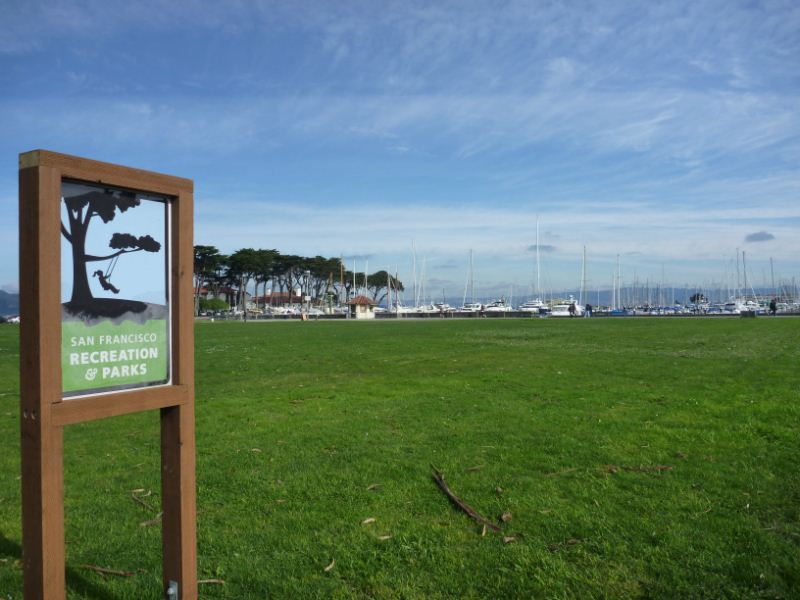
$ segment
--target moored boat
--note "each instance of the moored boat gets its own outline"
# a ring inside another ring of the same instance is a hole
[[[536,314],[544,314],[548,313],[550,309],[548,305],[540,300],[539,298],[535,298],[537,299],[527,301],[519,306],[518,309],[521,312],[526,312]]]
[[[470,313],[479,312],[483,310],[483,306],[481,303],[472,302],[468,303],[464,303],[458,310],[460,312],[466,312]]]
[[[505,298],[501,298],[501,299],[493,301],[484,306],[484,312],[509,312],[513,310],[511,306],[506,303]]]
[[[550,314],[554,317],[581,317],[584,313],[584,307],[576,302],[572,296],[570,296],[569,300],[565,302],[560,302],[553,305]]]

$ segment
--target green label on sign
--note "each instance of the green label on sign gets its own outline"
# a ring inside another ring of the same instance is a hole
[[[126,321],[117,325],[106,320],[91,326],[80,320],[62,322],[62,385],[65,396],[77,393],[93,393],[111,389],[121,389],[166,383],[169,377],[168,367],[169,361],[168,348],[167,321],[163,319],[155,319],[140,323]]]

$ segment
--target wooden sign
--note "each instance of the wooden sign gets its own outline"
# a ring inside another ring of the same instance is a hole
[[[196,598],[196,538],[192,265],[193,184],[190,180],[39,150],[20,155],[20,213],[21,413],[24,598],[52,600],[65,599],[63,480],[63,428],[71,424],[147,410],[161,410],[162,527],[163,581],[168,598]]]

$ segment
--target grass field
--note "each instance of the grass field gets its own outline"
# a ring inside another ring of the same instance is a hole
[[[217,323],[197,325],[198,552],[200,578],[225,581],[201,585],[200,598],[792,598],[800,594],[800,318],[754,319],[501,320],[404,322]],[[159,511],[159,428],[155,412],[68,427],[65,434],[67,567],[69,598],[132,599],[160,597],[160,528],[151,522]],[[18,401],[18,327],[0,326],[0,600],[21,599]],[[453,491],[492,521],[509,512],[499,534],[487,533],[451,504],[431,479],[431,463],[441,469]],[[87,564],[132,572],[133,577],[105,577],[80,566]],[[139,503],[130,497],[136,488],[153,491]]]

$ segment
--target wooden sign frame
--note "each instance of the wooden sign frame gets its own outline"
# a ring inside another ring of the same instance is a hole
[[[159,408],[161,428],[162,556],[164,589],[177,599],[195,599],[197,594],[193,299],[193,181],[185,179],[37,149],[20,155],[19,176],[19,253],[21,337],[20,342],[21,448],[24,597],[29,600],[64,600],[66,592],[64,534],[63,429],[66,425]],[[171,379],[169,384],[77,398],[63,399],[61,368],[62,337],[61,278],[61,185],[64,179],[129,189],[169,197],[171,202],[169,277],[171,287],[169,323],[171,338]]]

